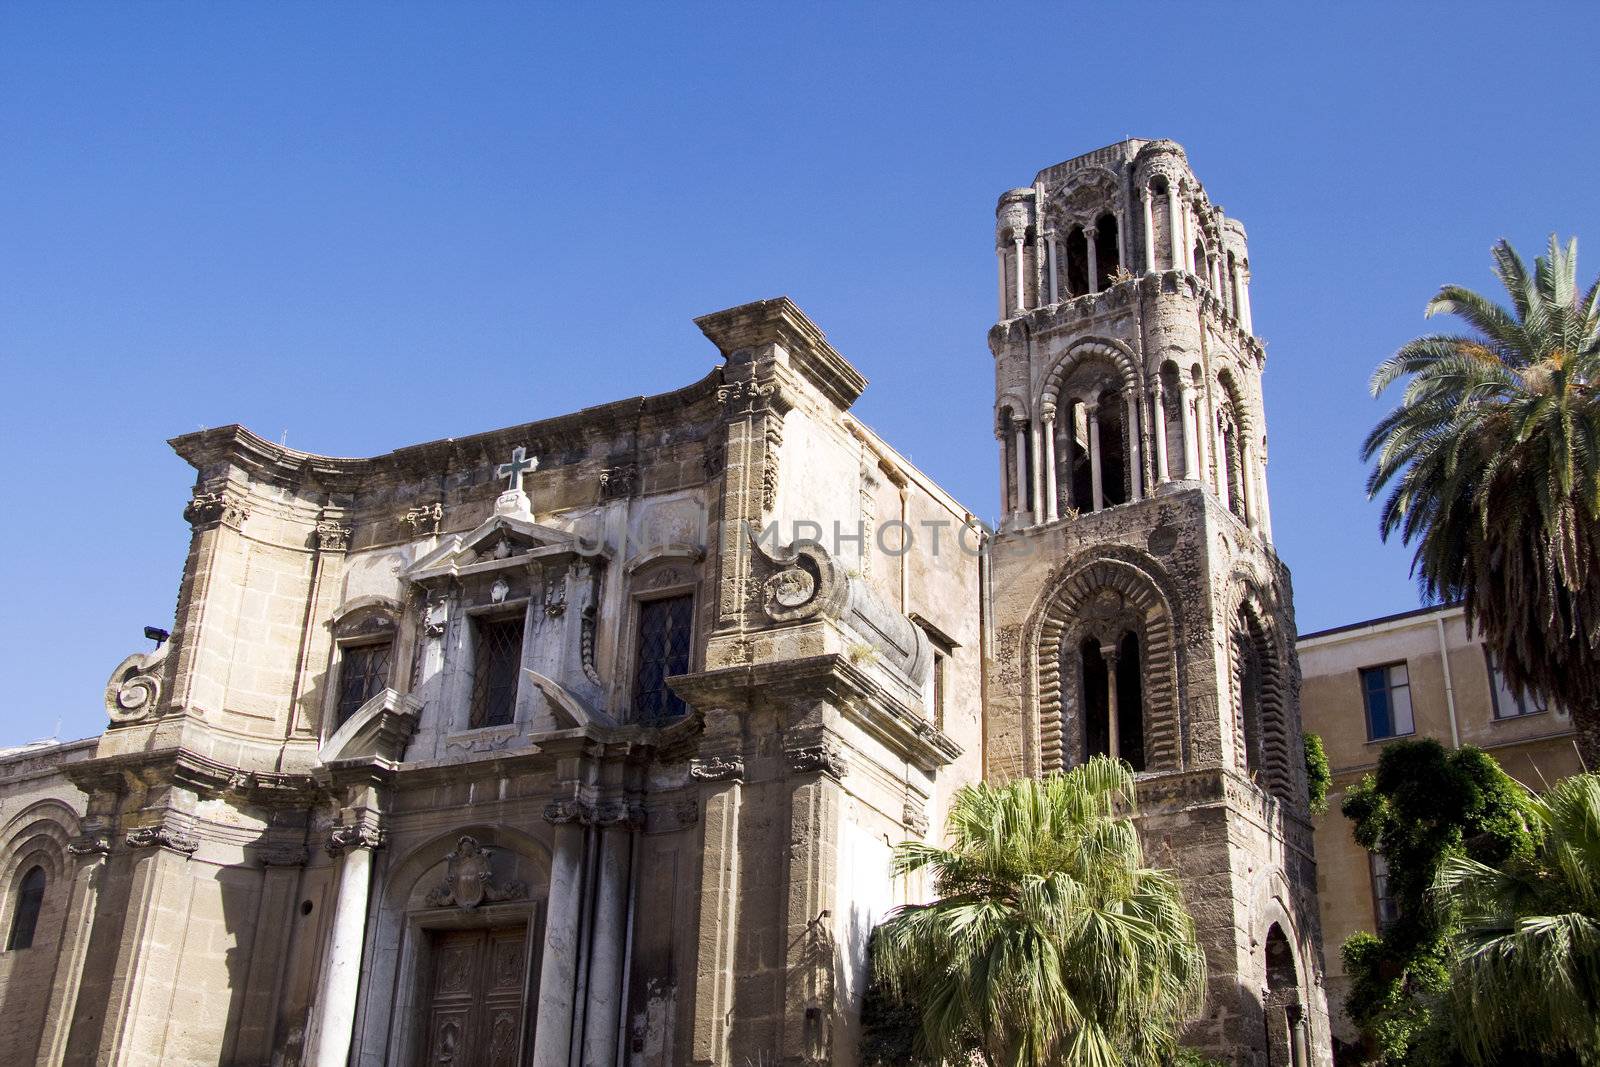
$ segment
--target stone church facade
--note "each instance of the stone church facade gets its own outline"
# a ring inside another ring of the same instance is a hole
[[[1128,141],[1051,168],[999,202],[1000,321],[992,331],[1004,522],[993,532],[849,413],[867,381],[787,298],[761,301],[696,320],[724,359],[708,377],[675,392],[359,460],[298,453],[234,425],[171,442],[198,473],[185,516],[192,530],[171,639],[116,666],[105,693],[109,727],[94,743],[0,762],[0,973],[5,1063],[141,1065],[622,1065],[855,1063],[868,933],[895,905],[925,898],[930,886],[890,873],[895,843],[937,836],[952,794],[969,781],[1061,770],[1096,752],[1115,752],[1140,770],[1141,831],[1153,862],[1178,869],[1208,949],[1210,1005],[1189,1038],[1241,1064],[1327,1063],[1328,1038],[1300,744],[1289,577],[1271,549],[1260,382],[1264,351],[1250,330],[1245,232],[1209,202],[1174,143]]]

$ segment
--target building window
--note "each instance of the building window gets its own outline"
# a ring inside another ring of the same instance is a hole
[[[1366,668],[1360,672],[1366,713],[1369,740],[1377,740],[1413,734],[1414,724],[1407,667],[1404,662],[1380,667]]]
[[[1400,916],[1398,902],[1391,896],[1389,880],[1389,869],[1385,859],[1377,853],[1369,853],[1369,862],[1375,911],[1380,932],[1388,929]]]
[[[46,876],[42,867],[36,865],[29,869],[20,881],[7,944],[7,950],[27,949],[32,946],[46,886]]]
[[[687,713],[687,705],[665,682],[670,677],[685,673],[689,670],[693,613],[693,597],[687,595],[640,602],[638,614],[637,659],[635,678],[635,721],[648,725],[658,725],[678,718]]]
[[[506,725],[514,720],[525,621],[520,615],[512,618],[479,619],[475,625],[475,654],[471,708],[469,726],[475,728]]]
[[[392,643],[343,648],[338,677],[338,702],[336,712],[336,728],[341,726],[374,696],[387,686],[393,647]]]
[[[1493,719],[1498,720],[1510,719],[1542,713],[1548,709],[1543,700],[1526,691],[1520,695],[1513,693],[1489,650],[1485,647],[1484,654],[1490,681]]]

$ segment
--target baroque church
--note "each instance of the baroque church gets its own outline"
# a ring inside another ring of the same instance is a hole
[[[1252,334],[1246,231],[1210,200],[1175,142],[1128,140],[1048,168],[998,200],[994,412],[1002,522],[992,531],[850,413],[867,380],[788,298],[767,299],[695,320],[723,358],[711,374],[674,392],[355,460],[299,452],[232,425],[172,440],[197,477],[184,517],[192,530],[170,639],[115,666],[105,692],[106,732],[86,742],[0,756],[0,1062],[51,1065],[727,1067],[857,1063],[869,933],[898,905],[926,899],[932,885],[890,871],[896,843],[938,837],[953,794],[968,782],[1056,772],[1109,752],[1139,772],[1139,828],[1150,863],[1177,871],[1208,955],[1208,1007],[1184,1039],[1235,1065],[1287,1067],[1330,1063],[1288,572],[1272,549],[1260,341]]]

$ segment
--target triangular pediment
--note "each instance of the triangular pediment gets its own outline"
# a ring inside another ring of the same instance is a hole
[[[525,562],[531,558],[569,553],[588,556],[603,554],[601,546],[584,543],[576,534],[543,525],[517,516],[500,514],[492,516],[473,531],[444,538],[438,546],[407,569],[405,577],[414,581],[492,570]]]

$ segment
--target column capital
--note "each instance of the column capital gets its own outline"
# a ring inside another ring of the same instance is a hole
[[[357,823],[332,827],[329,832],[325,848],[330,855],[337,856],[347,849],[356,848],[375,850],[386,845],[387,832],[373,823],[363,821]]]

